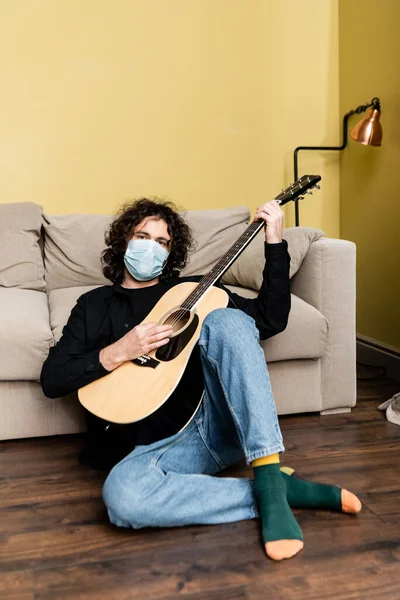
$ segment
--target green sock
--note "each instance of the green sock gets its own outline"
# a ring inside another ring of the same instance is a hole
[[[292,469],[288,467],[281,467],[281,474],[286,485],[288,505],[294,508],[324,508],[342,511],[342,507],[341,488],[335,486],[312,482],[303,478]]]
[[[286,497],[286,487],[278,463],[254,467],[254,488],[259,504],[259,510],[262,523],[262,530],[263,538],[265,543],[279,540],[303,540],[301,529],[294,517],[291,510]]]

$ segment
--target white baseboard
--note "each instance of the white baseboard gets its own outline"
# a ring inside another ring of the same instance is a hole
[[[357,361],[361,363],[386,368],[386,376],[394,380],[400,382],[400,350],[357,333]]]

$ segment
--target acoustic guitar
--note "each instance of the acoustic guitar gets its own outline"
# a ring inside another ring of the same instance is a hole
[[[126,424],[141,420],[153,413],[165,403],[177,386],[184,372],[192,351],[199,338],[204,319],[214,309],[227,307],[229,300],[227,293],[214,285],[230,267],[265,225],[264,220],[251,223],[238,239],[207,274],[198,283],[186,282],[178,284],[166,292],[143,321],[171,325],[174,331],[167,344],[147,354],[126,362],[105,376],[85,386],[78,391],[79,402],[91,413],[111,423]],[[292,200],[298,199],[315,187],[319,188],[320,176],[305,175],[280,193],[276,198],[281,206]]]

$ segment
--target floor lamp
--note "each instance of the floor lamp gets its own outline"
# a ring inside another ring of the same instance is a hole
[[[354,110],[351,110],[343,116],[343,143],[339,146],[299,146],[294,151],[294,181],[298,180],[298,152],[302,150],[335,151],[341,151],[347,146],[347,125],[349,117],[355,114],[361,114],[370,108],[369,115],[358,123],[351,132],[351,137],[355,140],[365,145],[380,146],[382,138],[382,128],[379,120],[380,116],[380,99],[376,97],[369,103],[358,107]],[[299,199],[295,199],[295,225],[299,227]]]

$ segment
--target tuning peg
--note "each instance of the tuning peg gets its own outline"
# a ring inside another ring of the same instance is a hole
[[[311,195],[313,195],[313,193],[310,189],[305,192],[305,193]]]
[[[304,196],[298,196],[297,200],[298,199],[299,200],[303,200],[304,198]]]
[[[319,190],[320,190],[320,185],[319,184],[315,184],[315,188]]]

